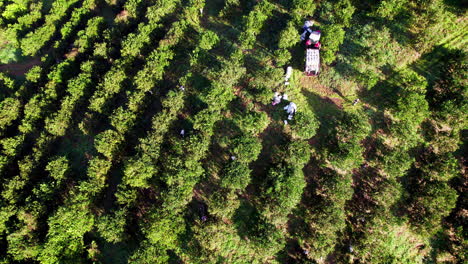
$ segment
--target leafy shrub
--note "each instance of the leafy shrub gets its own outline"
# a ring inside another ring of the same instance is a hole
[[[34,82],[32,83],[39,81],[39,80],[41,77],[41,72],[42,70],[40,66],[33,66],[26,74],[26,80],[30,81],[28,82]]]
[[[50,41],[57,29],[57,24],[62,18],[66,16],[70,7],[78,1],[76,0],[58,0],[53,2],[52,7],[45,19],[45,24],[38,28],[33,32],[29,32],[21,41],[21,47],[23,54],[32,56],[36,55],[39,51],[46,43]]]
[[[458,195],[456,191],[449,186],[446,182],[430,181],[416,190],[412,191],[410,201],[408,201],[408,215],[409,213],[411,223],[420,231],[426,232],[433,235],[440,227],[440,221],[445,217],[449,215],[453,208],[455,208]]]
[[[338,0],[333,2],[327,1],[321,5],[321,17],[325,19],[329,24],[338,24],[346,27],[350,26],[352,17],[356,9],[353,5],[350,0]]]
[[[283,217],[287,216],[296,205],[300,202],[303,191],[306,185],[302,168],[296,167],[293,165],[287,167],[279,165],[274,167],[269,170],[267,178],[269,183],[264,194],[268,202],[266,205],[266,214],[273,219],[278,218],[281,222]]]
[[[47,164],[46,169],[50,174],[50,176],[59,182],[63,181],[66,176],[66,175],[69,170],[69,163],[67,158],[65,157],[58,157],[53,159]]]
[[[106,176],[112,164],[107,160],[99,158],[93,158],[88,165],[87,174],[90,179],[90,182],[83,182],[80,188],[83,187],[80,191],[90,193],[91,195],[95,195],[101,191],[105,186]]]
[[[232,189],[237,189],[242,190],[246,188],[250,181],[250,177],[251,171],[246,163],[236,161],[229,163],[222,171],[221,186],[225,188]]]
[[[105,22],[103,17],[95,17],[88,20],[87,25],[85,29],[77,33],[78,36],[74,44],[76,47],[77,45],[79,52],[83,52],[92,46],[94,41],[99,37],[102,32]]]
[[[241,136],[233,140],[232,153],[236,157],[238,161],[247,163],[256,160],[262,149],[262,145],[260,141],[257,137],[249,136]]]
[[[180,242],[179,237],[185,230],[185,223],[184,219],[181,215],[173,214],[170,215],[158,214],[151,222],[148,228],[143,229],[147,235],[148,240],[153,244],[157,244],[162,245],[167,248],[177,248]]]
[[[299,41],[297,25],[291,21],[289,21],[285,29],[280,32],[278,46],[281,49],[287,49],[292,47],[298,43]],[[309,3],[311,2],[307,1],[305,1]]]
[[[310,146],[308,142],[300,140],[296,140],[289,143],[286,156],[285,161],[294,166],[295,166],[299,167],[304,166],[309,162],[310,158]]]
[[[211,194],[207,203],[210,209],[210,213],[219,217],[224,218],[231,219],[234,214],[240,205],[240,201],[234,191],[221,191],[219,192],[215,192]]]
[[[203,32],[200,37],[200,39],[198,43],[198,45],[201,49],[208,50],[212,49],[214,46],[218,44],[219,40],[219,38],[217,34],[212,31],[203,31]]]
[[[18,261],[23,260],[36,258],[38,254],[39,254],[41,250],[38,244],[37,238],[28,233],[27,228],[23,228],[25,229],[15,232],[13,232],[6,237],[8,244],[8,254],[12,256],[14,260]]]
[[[102,215],[96,219],[96,226],[99,233],[106,241],[110,243],[115,243],[120,242],[124,239],[125,227],[126,223],[125,216],[126,218],[125,211],[119,210],[114,213],[110,214]]]
[[[152,263],[157,264],[162,264],[169,263],[170,256],[167,253],[167,249],[161,245],[157,244],[153,244],[146,240],[141,242],[140,246],[129,258],[129,262],[140,264]]]
[[[284,71],[282,68],[264,67],[257,71],[252,73],[249,83],[249,89],[253,90],[252,93],[255,94],[255,100],[260,102],[264,104],[267,104],[271,102],[273,94],[272,89],[275,87],[279,86],[283,79]]]
[[[19,61],[21,58],[21,50],[15,47],[14,44],[5,44],[0,50],[0,63],[5,64],[6,64]]]
[[[294,137],[301,139],[308,139],[314,136],[315,136],[317,130],[319,126],[319,123],[313,112],[312,112],[308,110],[303,110],[305,111],[299,111],[295,114],[293,123],[292,121],[291,123],[291,127],[293,134]]]
[[[4,10],[2,14],[3,17],[11,20],[16,18],[28,10],[28,5],[27,7],[28,2],[26,1],[17,1],[7,5]]]
[[[8,156],[15,156],[18,152],[20,148],[21,148],[24,141],[24,135],[17,135],[17,136],[9,138],[5,138],[0,141],[0,143],[3,147],[3,153]]]
[[[134,112],[127,110],[122,107],[119,107],[113,112],[110,118],[111,124],[111,125],[115,127],[118,132],[122,134],[123,134],[130,129],[129,128],[133,127],[136,116]]]
[[[50,264],[55,263],[65,263],[80,262],[84,247],[83,235],[92,230],[94,223],[94,217],[89,211],[78,204],[74,206],[60,207],[55,214],[48,219],[49,231],[48,229],[47,240],[37,259],[42,263]]]
[[[302,21],[306,16],[311,15],[313,14],[316,8],[316,4],[312,1],[302,0],[293,0],[292,3],[293,8],[292,13],[293,20],[296,24],[302,22]]]
[[[306,225],[298,226],[296,232],[301,236],[302,243],[310,245],[310,256],[315,259],[323,258],[332,252],[339,232],[344,230],[346,226],[346,218],[344,209],[346,201],[350,199],[353,195],[352,180],[352,174],[341,175],[331,170],[324,169],[317,172],[317,176],[315,177],[311,187],[318,191],[306,199],[314,202],[307,208],[300,208],[305,214],[304,220]]]
[[[403,10],[403,7],[409,2],[406,0],[386,0],[380,2],[377,8],[372,14],[379,17],[385,18],[389,20],[393,20],[395,16]]]
[[[363,242],[364,246],[358,246],[356,253],[362,260],[368,263],[385,263],[392,264],[403,263],[414,264],[423,263],[423,255],[413,241],[415,240],[415,237],[405,230],[404,226],[400,228],[391,226],[379,226],[374,232],[370,232]]]
[[[336,54],[339,50],[340,45],[343,44],[345,32],[341,26],[336,24],[330,24],[322,26],[322,38],[321,42],[324,44],[321,51],[321,59],[323,63],[328,65],[332,63],[336,58]]]
[[[249,14],[249,15],[244,17],[244,29],[241,33],[239,37],[240,42],[243,49],[251,49],[254,45],[256,40],[256,36],[259,34],[264,21],[266,21],[271,13],[274,7],[272,4],[267,1],[259,2]]]
[[[243,115],[239,115],[235,116],[235,122],[237,123],[241,130],[245,131],[248,134],[253,135],[257,135],[263,131],[267,127],[270,122],[268,115],[264,112],[262,112],[250,111]]]
[[[322,155],[327,158],[332,165],[339,169],[347,171],[357,167],[365,160],[362,155],[363,149],[360,142],[370,133],[371,129],[368,119],[365,113],[361,111],[356,111],[354,112],[345,112],[343,116],[338,119],[329,133],[326,140],[324,141],[323,146],[326,146]]]
[[[117,132],[109,129],[99,134],[95,137],[95,146],[97,151],[102,154],[106,157],[110,159],[112,159],[113,155],[117,152],[119,148],[123,138],[123,136]]]
[[[0,102],[0,133],[15,120],[19,117],[20,113],[21,107],[22,106],[20,101],[14,98],[6,98],[6,99]]]
[[[277,65],[279,66],[283,66],[285,65],[291,60],[292,56],[290,52],[286,49],[278,49],[274,51],[275,56],[275,60]]]
[[[128,185],[134,187],[141,187],[139,188],[149,187],[147,180],[151,178],[156,172],[156,169],[148,156],[145,156],[140,159],[131,159],[125,163],[123,182]]]

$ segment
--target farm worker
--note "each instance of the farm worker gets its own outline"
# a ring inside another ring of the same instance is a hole
[[[185,130],[183,128],[180,132],[180,134],[183,138],[185,134]]]
[[[272,104],[273,106],[280,103],[282,98],[282,96],[277,92],[275,92]]]
[[[207,219],[207,209],[205,204],[201,204],[199,208],[200,218],[202,222],[205,222]]]
[[[285,79],[285,81],[288,81],[292,74],[292,70],[293,70],[291,66],[288,66],[286,70]]]
[[[288,95],[287,94],[283,94],[282,99],[284,100],[288,100]]]
[[[289,80],[292,74],[293,70],[291,66],[288,66],[286,70],[285,79],[285,85],[289,85]]]
[[[303,41],[309,38],[311,33],[313,32],[310,28],[306,28],[308,29],[305,29],[303,33],[301,34],[300,39],[302,41]]]
[[[288,116],[288,120],[292,120],[293,115],[294,115],[297,109],[297,107],[295,103],[291,102],[285,107],[284,106],[284,111],[285,109],[288,114],[289,114]]]
[[[313,26],[314,22],[315,21],[313,21],[311,16],[307,16],[306,20],[303,26],[304,31],[305,30]]]
[[[300,39],[302,41],[304,41],[306,38],[306,32],[308,31],[305,31],[301,34]]]
[[[306,44],[306,47],[307,49],[312,47],[312,40],[308,39],[305,44]]]
[[[353,102],[352,106],[353,104],[353,106],[357,104],[358,102],[359,104],[360,99],[355,99]]]

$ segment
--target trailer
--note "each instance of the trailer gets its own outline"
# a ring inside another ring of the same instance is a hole
[[[304,32],[307,34],[307,38],[305,40],[305,47],[306,51],[305,54],[306,58],[305,69],[305,74],[308,76],[314,76],[319,74],[320,70],[320,53],[321,43],[319,42],[321,35],[320,31],[312,31],[309,29]]]
[[[320,70],[319,68],[320,62],[320,58],[319,49],[306,49],[306,61],[305,72],[307,76],[311,76],[318,75]]]

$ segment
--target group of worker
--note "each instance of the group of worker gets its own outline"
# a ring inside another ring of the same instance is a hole
[[[290,103],[283,108],[285,110],[288,115],[288,120],[292,120],[293,117],[297,109],[297,105],[293,102],[288,102]],[[276,92],[275,92],[272,103],[273,107],[281,102],[281,100],[288,100],[288,98],[287,94],[285,94],[281,95],[280,93]],[[285,120],[284,123],[287,124],[287,120]]]
[[[288,120],[292,120],[293,117],[297,109],[297,105],[293,102],[288,102],[290,103],[283,108],[287,111],[288,117],[286,121],[285,119],[284,122],[286,125]],[[274,106],[278,104],[283,100],[288,100],[288,95],[284,93],[285,94],[281,94],[277,92],[275,92],[273,97],[272,104]],[[285,85],[289,85],[289,80],[292,75],[293,70],[291,66],[288,66],[286,70],[285,79]]]
[[[301,41],[303,41],[307,49],[320,49],[321,45],[320,41],[321,33],[319,30],[313,30],[314,21],[311,16],[308,16],[303,26],[303,32],[300,37]],[[287,112],[288,116],[287,120],[283,120],[286,125],[288,121],[292,119],[297,110],[297,105],[293,102],[288,102],[290,103],[283,108]],[[281,95],[277,92],[275,92],[272,102],[272,106],[279,104],[283,98],[284,101],[288,98],[286,94]],[[290,66],[286,68],[285,81],[284,85],[289,85],[289,79],[292,74],[292,67]]]

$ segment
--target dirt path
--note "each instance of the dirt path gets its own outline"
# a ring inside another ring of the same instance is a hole
[[[36,57],[27,61],[18,63],[12,63],[8,64],[0,65],[0,72],[6,72],[15,76],[22,76],[30,69],[34,66],[42,64],[41,63],[40,58]]]

